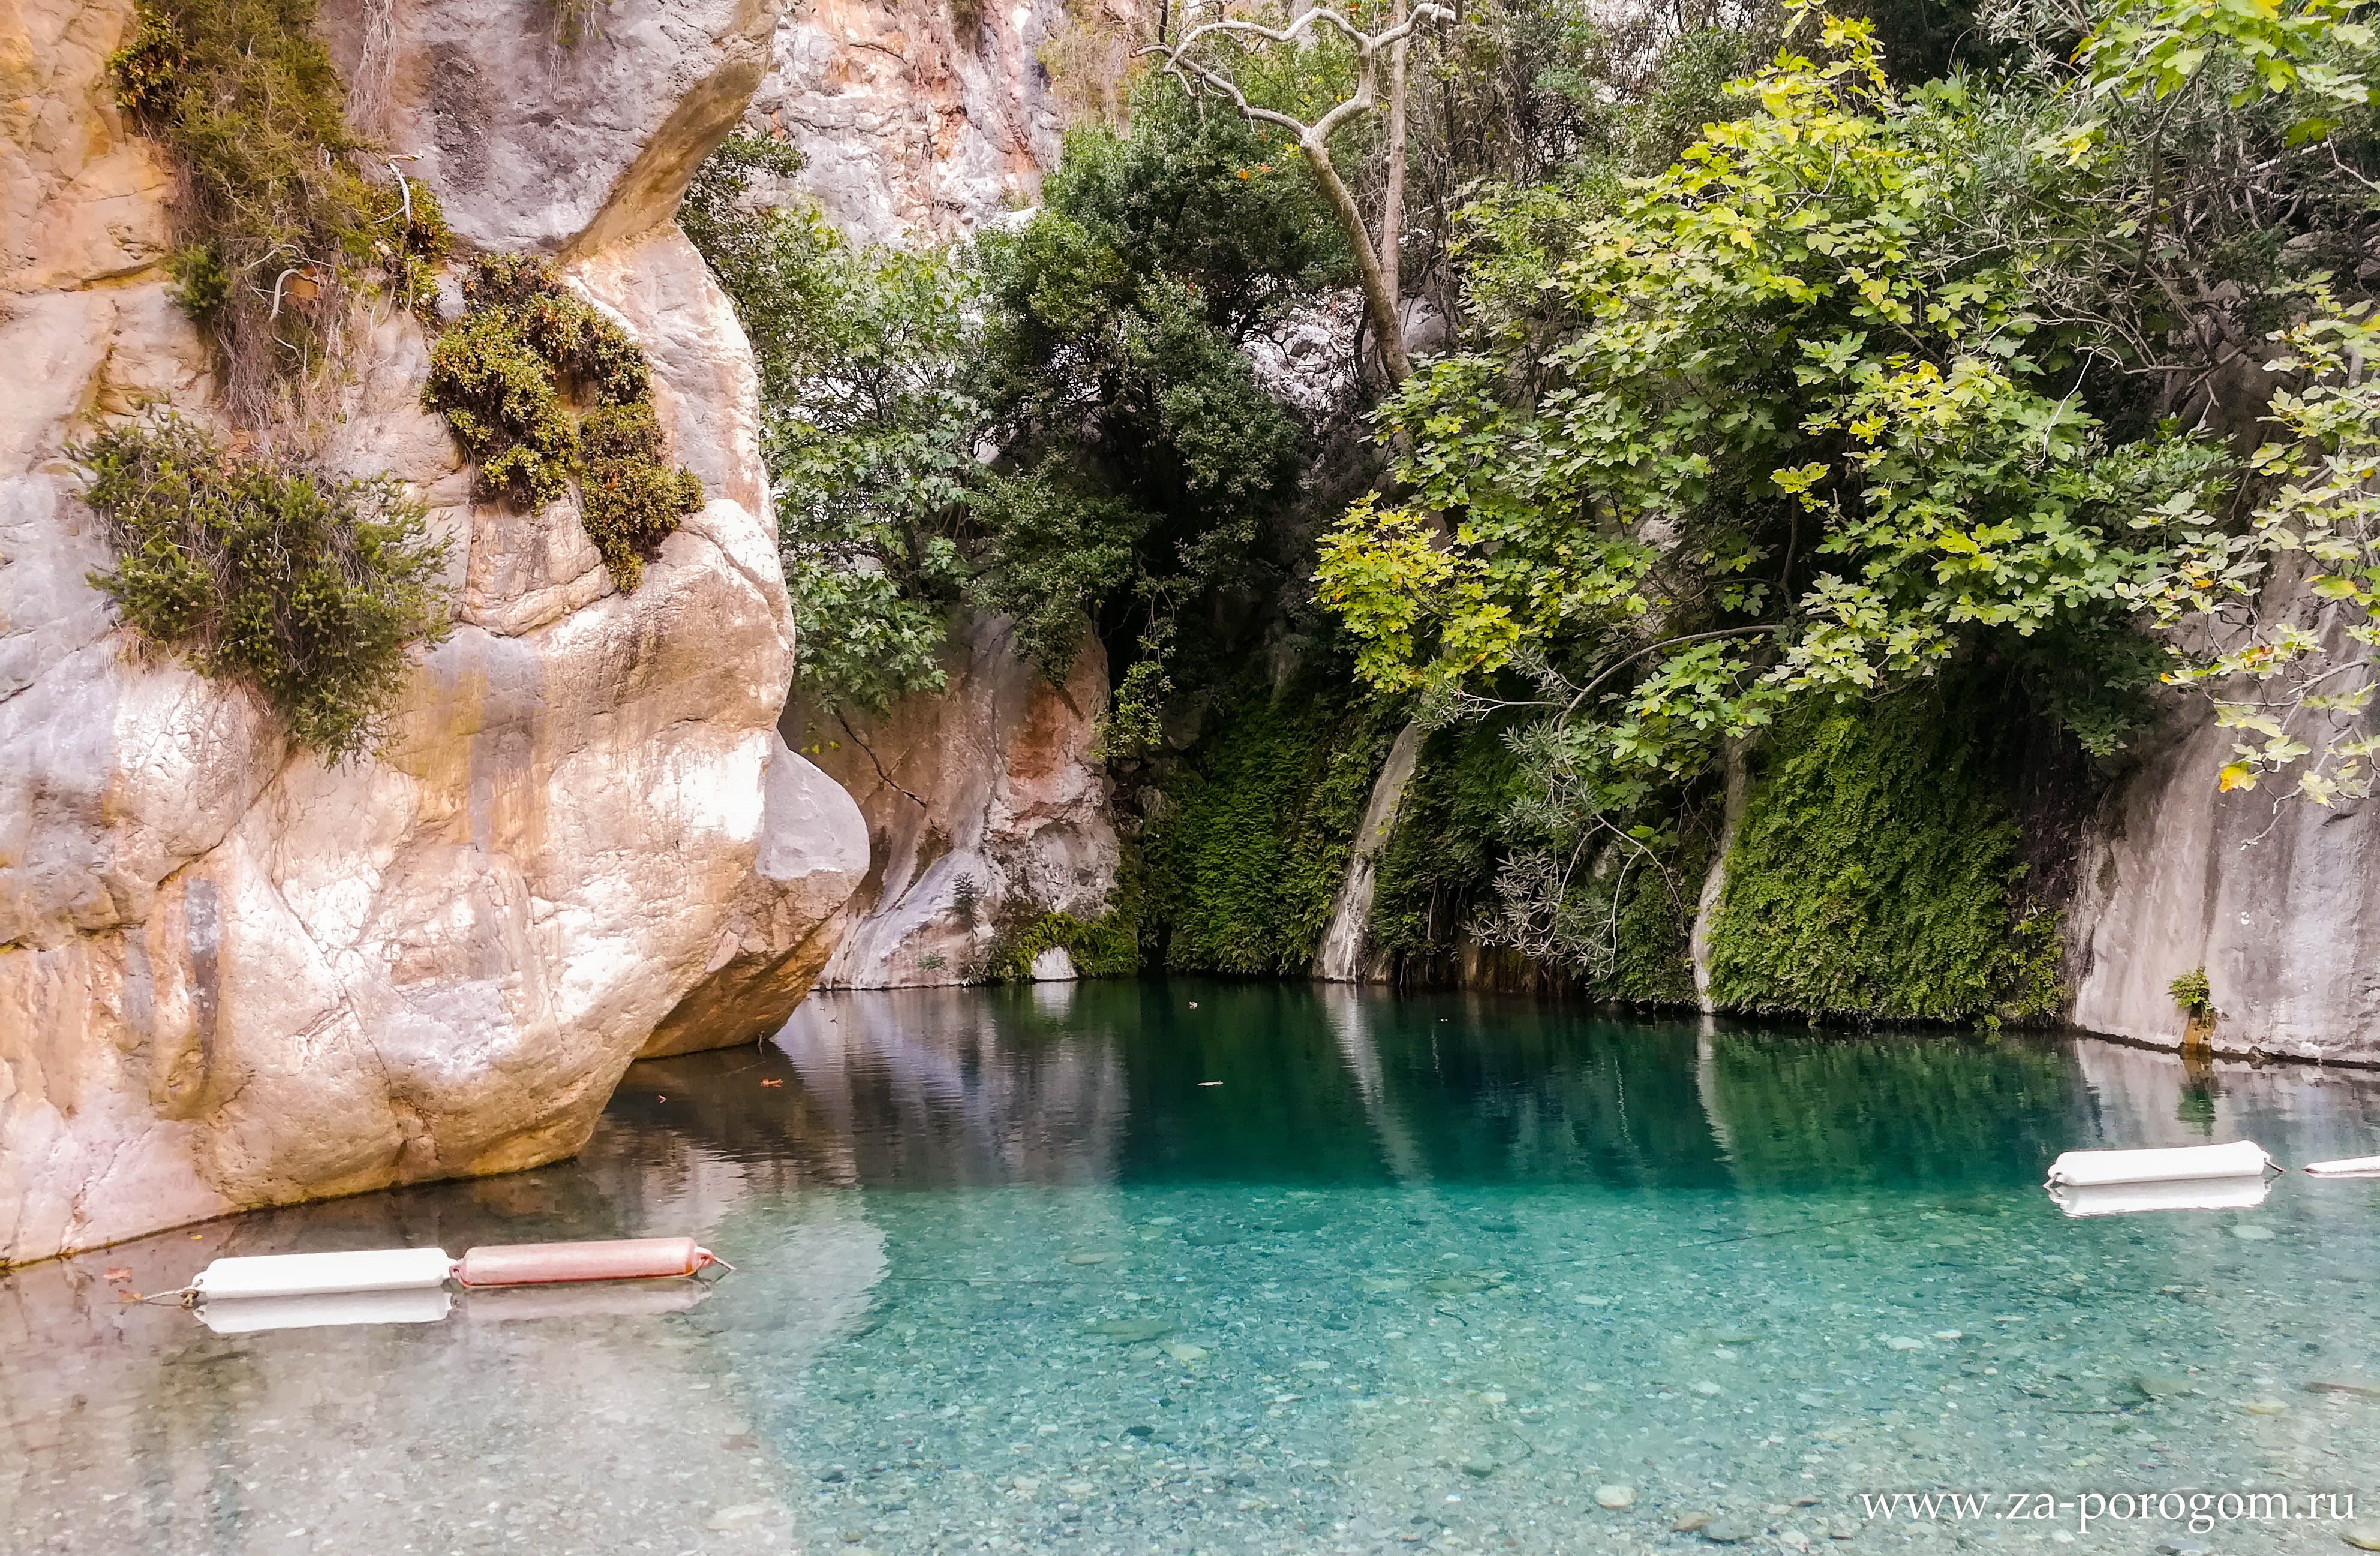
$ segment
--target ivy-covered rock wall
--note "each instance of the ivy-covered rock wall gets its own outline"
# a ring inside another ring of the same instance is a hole
[[[1722,1008],[1836,1019],[1962,1020],[2049,1018],[2058,1007],[2057,916],[2030,908],[2022,894],[2018,830],[1976,749],[1973,721],[1928,691],[1880,703],[1813,706],[1780,728],[1767,746],[1759,782],[1728,856],[1724,893],[1709,932],[1710,998]]]
[[[1160,778],[1142,847],[1141,939],[1150,965],[1181,971],[1302,975],[1309,967],[1352,854],[1354,838],[1377,772],[1401,721],[1378,705],[1299,694],[1274,697],[1260,691],[1239,703],[1191,758]]]

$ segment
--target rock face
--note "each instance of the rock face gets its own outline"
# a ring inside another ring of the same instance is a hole
[[[761,846],[750,874],[733,901],[700,984],[687,994],[645,1043],[638,1056],[654,1057],[753,1042],[777,1030],[801,1001],[841,941],[844,922],[839,912],[868,870],[870,839],[865,819],[846,790],[775,739],[765,782]]]
[[[747,123],[786,138],[805,152],[808,163],[797,182],[842,231],[863,241],[938,240],[965,235],[1005,211],[1035,203],[1042,173],[1056,165],[1064,118],[1043,58],[1052,48],[1097,35],[1073,24],[1063,0],[1027,0],[1005,8],[983,6],[970,28],[962,6],[932,0],[814,0],[776,32],[771,70],[754,95]]]
[[[575,282],[648,347],[662,424],[710,500],[663,547],[635,594],[618,593],[566,504],[535,516],[475,504],[451,437],[418,403],[428,343],[407,315],[359,317],[328,465],[398,474],[422,494],[451,549],[455,631],[418,662],[379,757],[332,768],[290,744],[255,697],[135,646],[84,576],[108,557],[64,449],[91,421],[152,395],[204,416],[210,360],[157,272],[165,183],[147,146],[127,135],[102,78],[132,8],[39,0],[13,14],[16,121],[6,197],[36,225],[11,229],[0,343],[14,380],[0,410],[0,1264],[247,1207],[533,1164],[577,1150],[623,1068],[667,1019],[679,1049],[743,1031],[746,995],[783,1005],[858,868],[856,817],[772,732],[791,669],[791,625],[765,506],[750,355],[730,308],[666,214],[689,102],[719,88],[694,39],[748,36],[751,18],[696,3],[623,6],[604,40],[508,83],[499,105],[460,91],[435,50],[399,51],[393,123],[476,148],[477,185],[454,162],[430,175],[470,236],[565,252]],[[407,7],[398,37],[487,37],[484,10],[459,0]],[[562,136],[520,100],[617,100],[602,137]],[[568,152],[577,181],[540,192],[528,173]]]
[[[590,252],[668,221],[692,169],[735,125],[764,75],[786,0],[617,0],[588,6],[589,33],[567,47],[558,40],[551,0],[324,0],[321,20],[350,92],[350,117],[437,189],[451,224],[465,242],[481,249]]]
[[[815,715],[796,704],[787,709],[785,733],[856,798],[871,839],[870,872],[851,901],[852,928],[820,978],[826,986],[868,988],[957,983],[980,963],[1003,922],[1051,911],[1091,916],[1102,910],[1116,875],[1118,847],[1103,768],[1089,754],[1108,691],[1104,653],[1087,634],[1064,686],[1053,685],[1015,654],[1005,618],[978,618],[962,621],[944,658],[949,690],[904,699],[881,719]]]
[[[2370,804],[2327,809],[2263,792],[2217,793],[2215,775],[2230,752],[2231,735],[2202,718],[2183,726],[2110,801],[2088,849],[2070,923],[2070,974],[2076,986],[2070,1019],[2085,1030],[2179,1047],[2188,1019],[2168,991],[2173,979],[2204,965],[2218,1013],[2212,1040],[2216,1050],[2380,1063],[2380,810]]]

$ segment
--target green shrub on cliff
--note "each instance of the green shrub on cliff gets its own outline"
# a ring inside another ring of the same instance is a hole
[[[419,307],[431,296],[428,271],[443,261],[450,239],[435,200],[419,182],[380,183],[357,172],[364,146],[345,123],[343,85],[314,28],[316,0],[142,0],[125,44],[109,58],[119,101],[140,128],[164,146],[182,175],[174,209],[179,248],[168,262],[182,302],[222,348],[231,410],[252,421],[271,415],[283,380],[321,365],[351,286],[360,273],[378,272],[407,306]]]
[[[540,508],[563,497],[572,477],[579,481],[581,523],[620,589],[634,590],[652,552],[704,499],[700,482],[690,471],[672,466],[651,398],[649,366],[642,351],[619,326],[565,287],[550,261],[532,255],[497,254],[480,257],[464,275],[466,315],[435,344],[422,396],[423,406],[442,414],[479,469],[481,484],[519,507]]]
[[[237,680],[259,690],[296,740],[334,760],[367,750],[382,733],[384,715],[407,674],[408,644],[441,642],[447,630],[445,602],[437,582],[446,561],[447,545],[424,535],[422,511],[392,477],[334,482],[274,458],[229,454],[198,426],[166,414],[143,424],[110,428],[69,451],[93,476],[86,500],[105,523],[118,560],[91,578],[149,644],[180,653],[203,674]]]

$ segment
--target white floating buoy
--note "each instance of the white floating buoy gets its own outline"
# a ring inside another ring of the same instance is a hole
[[[2048,1173],[2049,1185],[2082,1188],[2242,1177],[2260,1178],[2277,1166],[2267,1153],[2252,1141],[2237,1141],[2220,1145],[2159,1149],[2070,1151],[2058,1155]]]
[[[2086,1186],[2050,1185],[2048,1194],[2069,1218],[2160,1211],[2252,1209],[2262,1204],[2269,1194],[2272,1179],[2263,1176],[2236,1176]]]
[[[2320,1176],[2352,1177],[2380,1176],[2380,1155],[2361,1158],[2344,1159],[2308,1164],[2301,1169],[2307,1175]]]
[[[524,1300],[489,1305],[485,1317],[561,1316],[566,1311],[633,1314],[683,1311],[709,1294],[705,1284],[680,1278],[666,1292],[651,1289],[655,1277],[691,1277],[710,1267],[733,1269],[690,1237],[634,1239],[473,1248],[458,1261],[436,1248],[218,1258],[177,1295],[219,1333],[334,1324],[437,1321],[450,1311],[450,1278],[468,1287],[546,1287],[580,1283],[613,1283],[614,1297],[577,1302]]]
[[[191,1282],[190,1294],[206,1300],[432,1289],[443,1286],[455,1263],[442,1248],[431,1248],[217,1258]]]
[[[287,1329],[360,1324],[436,1322],[447,1317],[454,1297],[445,1287],[436,1287],[290,1296],[214,1298],[196,1309],[199,1320],[215,1333],[233,1334]]]

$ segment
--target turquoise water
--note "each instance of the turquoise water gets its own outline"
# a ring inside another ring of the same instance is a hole
[[[0,1549],[87,1552],[1104,1552],[1654,1551],[1737,1549],[2341,1551],[2380,1520],[2380,1184],[2282,1179],[2256,1209],[2067,1219],[2038,1187],[2058,1150],[2253,1138],[2287,1163],[2380,1152],[2380,1074],[2290,1067],[2190,1072],[2176,1058],[2085,1040],[1823,1036],[1802,1029],[1623,1020],[1551,1003],[1179,983],[820,996],[771,1045],[636,1066],[581,1158],[535,1173],[261,1213],[18,1273],[0,1290]],[[709,1292],[686,1286],[465,1295],[439,1320],[218,1335],[183,1310],[120,1304],[105,1274],[170,1289],[216,1254],[688,1232],[738,1266]],[[1983,1518],[1887,1513],[1867,1498],[1942,1491],[1992,1496]]]

